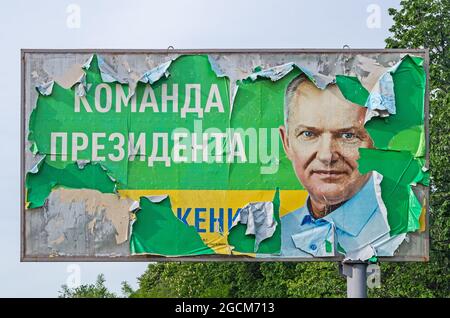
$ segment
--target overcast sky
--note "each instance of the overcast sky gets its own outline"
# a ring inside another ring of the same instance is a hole
[[[99,273],[104,273],[110,289],[120,294],[120,283],[125,280],[137,287],[136,278],[145,271],[147,263],[20,263],[19,257],[20,235],[20,180],[20,48],[79,48],[164,49],[170,46],[178,49],[187,48],[341,48],[345,45],[355,48],[383,48],[392,20],[387,13],[388,7],[398,7],[400,0],[285,0],[258,0],[138,1],[133,0],[119,1],[51,1],[47,0],[31,1],[15,1],[2,1],[0,12],[0,32],[2,69],[0,73],[0,88],[1,114],[0,136],[3,149],[0,159],[1,167],[1,194],[2,206],[0,222],[0,297],[57,297],[62,284],[70,282],[78,268],[82,284],[93,282]],[[79,9],[80,20],[73,16]]]

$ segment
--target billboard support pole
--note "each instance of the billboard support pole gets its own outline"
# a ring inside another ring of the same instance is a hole
[[[367,263],[362,262],[358,263],[340,263],[340,271],[342,275],[346,277],[347,281],[347,298],[367,298]]]

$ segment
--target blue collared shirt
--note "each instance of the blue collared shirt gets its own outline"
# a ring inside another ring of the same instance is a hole
[[[382,211],[383,203],[378,202],[381,198],[377,199],[375,179],[373,174],[365,185],[349,200],[323,218],[315,219],[306,205],[282,217],[281,222],[281,232],[282,238],[281,257],[322,257],[337,256],[339,252],[343,254],[352,253],[359,256],[358,251],[370,247],[374,255],[376,254],[376,242],[384,243],[391,241],[389,233],[390,229],[386,213]]]

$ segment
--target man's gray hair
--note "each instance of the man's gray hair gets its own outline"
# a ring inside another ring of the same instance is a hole
[[[309,80],[306,75],[303,73],[293,79],[289,84],[285,92],[284,107],[284,124],[286,128],[287,131],[288,129],[288,121],[290,110],[290,105],[297,89],[301,83],[302,83],[306,80]]]

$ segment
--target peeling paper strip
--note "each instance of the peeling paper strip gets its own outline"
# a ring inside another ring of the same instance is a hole
[[[240,213],[236,219],[233,223],[232,228],[239,223],[247,225],[246,235],[255,235],[255,244],[254,251],[257,251],[261,242],[266,239],[272,237],[276,229],[277,223],[274,218],[274,207],[273,202],[257,202],[255,203],[250,203],[245,206],[241,209]]]
[[[406,232],[402,234],[396,235],[380,241],[373,244],[375,249],[376,253],[375,255],[382,256],[394,256],[395,251],[396,251],[404,240],[408,241]]]
[[[368,109],[373,110],[377,110],[386,111],[390,114],[396,114],[395,101],[394,85],[392,76],[389,71],[382,75],[373,88],[370,93],[367,101],[365,105]]]
[[[39,84],[36,88],[38,92],[42,95],[47,96],[51,95],[53,88],[54,84],[54,80],[51,81],[40,85]]]
[[[381,237],[370,243],[355,250],[346,251],[344,260],[361,261],[366,261],[374,256],[387,256],[385,255],[381,255],[377,253],[376,246],[378,246],[379,242],[385,242],[391,239],[389,232]],[[372,172],[377,204],[380,210],[382,216],[387,225],[388,223],[389,225],[387,211],[386,207],[382,198],[381,187],[381,183],[383,179],[383,175],[375,171]]]
[[[391,236],[390,232],[386,234],[377,239],[369,244],[356,250],[347,252],[345,260],[360,260],[364,261],[374,256],[393,256],[395,252],[399,247],[406,237],[406,233],[403,233],[396,235]],[[374,185],[376,193],[376,197],[382,214],[386,221],[388,220],[387,215],[387,210],[385,206],[384,202],[381,197],[381,183],[383,176],[377,172],[373,171],[374,181]],[[410,195],[413,195],[415,199],[414,193],[410,193]],[[392,233],[392,227],[391,230]]]
[[[86,74],[84,74],[80,79],[77,86],[76,85],[75,93],[78,94],[76,95],[81,97],[85,96],[92,84],[87,84],[86,81]]]
[[[38,149],[36,142],[33,141],[30,147],[31,148],[29,148],[33,155],[34,156],[36,156],[38,153],[39,152]]]
[[[369,110],[366,115],[365,123],[373,117],[377,116],[382,117],[387,117],[391,114],[392,115],[396,114],[395,93],[394,88],[394,84],[392,74],[396,72],[398,68],[405,59],[409,57],[417,64],[413,56],[407,54],[398,62],[384,73],[380,77],[370,92],[369,96],[365,105]]]
[[[391,73],[395,71],[402,61],[400,61],[395,65],[382,74],[370,92],[365,105],[369,110],[366,114],[365,122],[376,116],[385,117],[396,113],[395,102],[394,84]],[[336,82],[335,78],[328,76],[324,76],[318,73],[314,74],[307,69],[297,64],[292,62],[262,70],[259,70],[246,78],[254,81],[259,77],[268,78],[274,81],[278,81],[292,71],[296,67],[302,71],[319,89],[325,89],[329,84],[333,84]],[[226,74],[214,63],[213,70],[217,70],[221,74]]]
[[[168,71],[168,69],[170,66],[173,60],[171,60],[158,66],[144,73],[139,81],[145,83],[153,84],[154,83],[164,76],[167,78],[170,74]]]
[[[230,78],[220,66],[217,62],[212,56],[208,54],[207,57],[211,68],[218,78],[225,77]],[[230,110],[229,119],[231,119],[233,112],[234,99],[235,99],[239,87],[237,83],[237,82],[230,80],[230,90],[229,94],[230,102]]]
[[[303,72],[308,78],[311,82],[315,84],[316,87],[322,90],[324,90],[328,85],[333,84],[335,83],[335,79],[332,77],[323,75],[319,73],[314,73],[312,72],[307,68],[296,63],[295,66]]]
[[[76,162],[79,169],[84,169],[85,166],[90,163],[90,160],[77,160]]]
[[[110,65],[108,65],[100,55],[97,55],[98,66],[99,68],[101,77],[103,82],[109,83],[116,82],[123,84],[129,83],[127,82],[129,81],[125,78],[120,78],[120,75],[116,72],[114,70]]]
[[[215,73],[217,77],[227,77],[227,74],[226,76],[225,72],[211,55],[208,55],[208,60],[211,66],[211,68]]]
[[[39,159],[38,158],[38,162],[27,172],[29,172],[33,174],[37,174],[45,159],[46,155],[45,154]]]
[[[75,85],[76,85],[75,89],[75,93],[76,95],[81,97],[85,96],[91,86],[91,84],[87,84],[86,81],[86,74],[84,70],[85,70],[89,69],[95,54],[93,54],[81,67],[81,73],[82,73],[75,81],[71,80],[73,81],[66,80],[63,86],[62,84],[62,87],[66,88],[70,88]],[[70,77],[69,74],[65,74],[62,78]],[[74,72],[73,69],[72,72]]]
[[[108,83],[117,82],[121,84],[129,84],[129,93],[127,97],[127,104],[131,98],[134,94],[138,82],[153,84],[159,80],[164,76],[166,78],[170,76],[168,70],[172,63],[177,57],[172,58],[172,59],[153,68],[144,72],[142,75],[130,74],[132,69],[127,68],[127,74],[125,75],[118,71],[116,71],[108,64],[105,61],[100,55],[96,55],[102,81]],[[89,62],[89,65],[92,60]]]
[[[348,260],[355,261],[366,261],[376,255],[375,249],[370,245],[366,245],[360,249],[353,251],[347,252],[345,255],[344,261],[350,261]]]
[[[413,62],[415,64],[420,67],[423,65],[423,58],[411,54],[407,54],[403,56],[401,60],[397,63],[390,69],[391,73],[395,73],[396,72],[398,68],[405,59],[410,58]],[[418,59],[420,59],[420,62],[418,62]]]
[[[239,87],[240,86],[233,83],[230,83],[231,87],[230,105],[230,110],[229,119],[231,120],[233,113],[234,100],[235,100]]]
[[[92,54],[90,57],[82,66],[83,69],[89,69],[92,61],[94,57],[95,54]]]
[[[366,173],[374,170],[378,171],[384,175],[384,180],[382,190],[390,194],[390,200],[385,202],[386,207],[389,211],[389,224],[392,234],[398,234],[410,231],[414,231],[419,228],[418,219],[421,213],[421,206],[411,189],[411,183],[422,178],[421,162],[413,157],[410,152],[404,151],[396,151],[365,148],[359,148],[360,158],[358,161],[360,173]],[[411,201],[407,202],[403,201],[399,201],[398,197],[405,198],[409,195]],[[417,219],[417,224],[412,221]],[[389,165],[384,164],[389,161]]]
[[[152,196],[145,196],[146,199],[153,203],[159,203],[166,199],[169,196],[167,195],[156,195]],[[130,205],[129,211],[134,213],[140,210],[141,209],[139,201],[134,201],[131,206]]]
[[[117,189],[117,184],[111,181],[107,173],[105,174],[100,164],[96,163],[86,165],[84,169],[79,169],[75,163],[68,165],[62,169],[56,168],[46,163],[45,160],[41,160],[39,165],[37,173],[31,173],[26,176],[27,197],[26,199],[30,204],[29,208],[35,208],[43,206],[49,195],[55,187],[63,187],[75,189],[94,189],[104,193],[116,193]]]
[[[100,168],[104,171],[105,171],[107,176],[114,184],[114,190],[115,194],[117,192],[117,188],[118,184],[117,179],[113,176],[113,172],[105,166],[102,164],[97,162],[93,162],[93,164],[99,164]],[[83,168],[78,167],[81,169]],[[85,163],[84,167],[86,165]],[[77,163],[78,165],[78,162]]]
[[[205,244],[195,227],[187,224],[177,218],[173,211],[169,199],[165,200],[163,198],[168,196],[151,196],[150,198],[157,201],[161,200],[160,203],[155,204],[144,197],[140,197],[141,207],[141,211],[136,215],[136,219],[133,225],[132,234],[130,238],[130,254],[147,254],[178,257],[179,256],[198,255],[215,254],[214,250]],[[170,231],[165,230],[170,228]],[[177,244],[180,242],[184,244]]]
[[[261,70],[258,70],[254,73],[250,75],[246,78],[255,81],[258,77],[267,78],[273,81],[277,81],[281,79],[291,72],[296,67],[307,76],[309,80],[313,83],[320,89],[325,89],[329,84],[334,83],[334,79],[329,77],[323,76],[320,74],[314,74],[306,68],[295,63],[292,62],[288,63]]]
[[[251,74],[248,78],[254,81],[259,77],[268,78],[272,80],[272,81],[276,81],[284,77],[285,76],[294,69],[294,63],[290,62],[292,63],[288,63],[263,70],[260,70],[255,73]]]
[[[387,209],[384,202],[382,198],[381,187],[381,183],[383,179],[383,175],[373,170],[372,174],[373,176],[375,193],[377,202],[380,209],[381,213],[387,224],[389,224],[387,214]]]
[[[396,251],[404,240],[409,241],[406,233],[397,235],[391,236],[388,234],[376,240],[376,241],[357,250],[347,252],[344,260],[361,261],[366,261],[373,257],[389,257],[394,256],[395,251]]]
[[[367,100],[365,105],[369,110],[366,112],[365,121],[366,124],[371,118],[376,117],[382,117],[380,118],[388,117],[391,113],[392,115],[396,114],[395,95],[393,78],[391,74],[393,67],[392,69],[383,74],[370,92]],[[395,68],[398,68],[399,63],[396,64]]]
[[[58,80],[61,81],[61,86],[67,89],[72,87],[76,84],[75,91],[76,95],[82,97],[86,95],[92,85],[86,83],[86,72],[83,70],[88,70],[90,67],[95,54],[92,54],[87,61],[83,64],[81,66],[80,74],[78,74],[77,69],[71,69]]]
[[[107,83],[117,82],[121,84],[126,84],[130,81],[126,78],[121,77],[110,65],[108,65],[105,61],[100,55],[94,54],[82,65],[82,69],[88,70],[91,66],[94,56],[97,60],[97,64],[100,71],[100,75],[102,79],[102,82]],[[86,73],[84,73],[76,83],[80,84],[76,87],[76,94],[79,96],[85,96],[87,91],[89,91],[91,84],[86,84]]]

